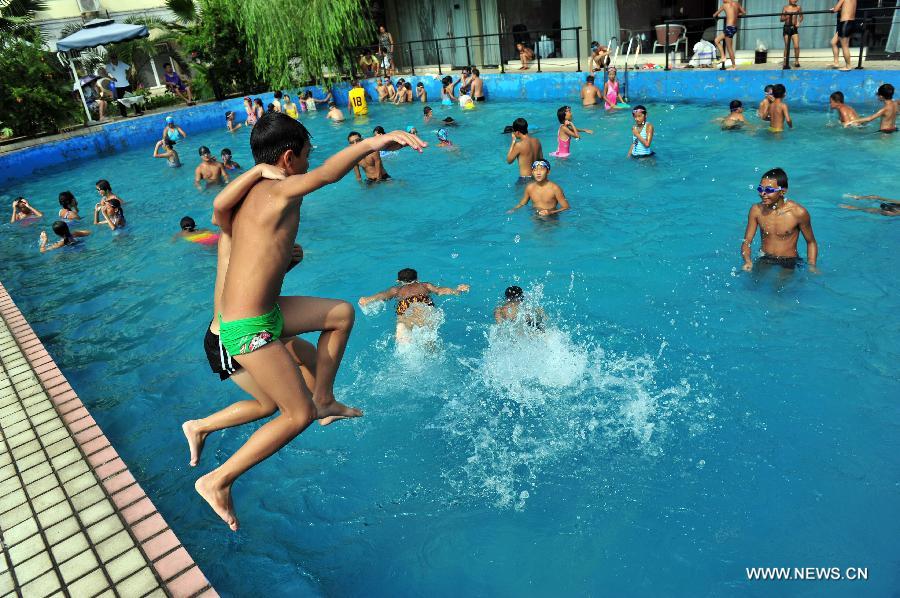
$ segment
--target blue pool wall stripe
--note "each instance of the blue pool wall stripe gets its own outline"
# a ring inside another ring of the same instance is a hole
[[[747,71],[688,70],[658,71],[632,71],[628,73],[628,94],[630,103],[683,102],[727,105],[732,99],[739,99],[752,106],[761,99],[764,85],[781,82],[787,87],[787,101],[791,106],[827,108],[829,95],[834,91],[843,91],[847,102],[867,111],[876,107],[876,90],[884,82],[900,85],[900,71]],[[66,137],[24,148],[0,153],[0,185],[28,176],[41,169],[138,148],[146,148],[149,157],[154,142],[161,138],[165,115],[172,114],[188,134],[220,128],[225,131],[225,111],[234,110],[240,122],[244,113],[242,97],[224,101],[175,109],[170,112],[127,119],[70,133]],[[587,73],[483,74],[486,96],[491,100],[556,100],[575,104]],[[420,81],[425,85],[432,105],[439,105],[441,83],[438,74],[405,78],[414,86]],[[339,105],[347,106],[348,83],[335,86],[334,96]],[[372,97],[377,98],[374,79],[363,82]],[[326,95],[320,87],[310,87],[314,97],[322,99]],[[266,105],[273,100],[273,93],[258,95]],[[619,79],[624,82],[624,72],[619,70]],[[455,72],[449,75],[456,79],[460,73]]]

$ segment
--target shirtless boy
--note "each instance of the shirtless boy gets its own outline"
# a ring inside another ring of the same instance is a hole
[[[518,118],[512,123],[511,144],[506,157],[507,164],[511,164],[514,160],[518,160],[519,176],[518,183],[528,183],[532,177],[532,164],[536,161],[544,158],[540,141],[528,135],[528,122],[522,118]]]
[[[715,20],[723,11],[726,15],[725,22],[725,26],[722,32],[714,39],[721,59],[720,63],[724,66],[726,59],[726,54],[722,44],[724,40],[731,63],[731,70],[736,69],[734,49],[734,37],[738,29],[738,18],[747,13],[737,0],[722,0],[723,3],[713,16]]]
[[[793,125],[789,112],[788,105],[783,101],[786,94],[786,87],[782,84],[775,84],[773,87],[773,101],[769,109],[770,132],[783,132],[785,121],[791,129]]]
[[[592,75],[587,76],[585,84],[581,88],[580,94],[583,106],[587,106],[596,105],[597,102],[602,100],[601,90],[594,84],[595,77]]]
[[[794,67],[797,68],[801,67],[799,60],[800,55],[799,32],[799,27],[802,23],[804,19],[802,8],[798,4],[798,0],[789,0],[789,4],[783,7],[780,19],[783,24],[784,51],[783,62],[783,68],[789,68],[789,51],[791,44],[793,44],[795,57]]]
[[[496,307],[494,311],[494,316],[496,324],[502,324],[506,322],[521,322],[533,330],[544,331],[546,317],[542,308],[538,306],[526,306],[524,293],[520,286],[510,286],[505,291],[505,301]]]
[[[841,123],[846,125],[859,118],[857,112],[851,107],[844,103],[845,99],[844,94],[840,91],[835,91],[830,96],[830,109],[838,112]]]
[[[362,158],[358,163],[353,166],[353,170],[356,177],[357,181],[362,181],[361,170],[365,171],[367,184],[385,181],[391,178],[385,169],[379,152],[373,152]],[[362,142],[363,139],[360,133],[353,131],[348,136],[348,144],[351,146]]]
[[[548,180],[550,165],[546,160],[536,160],[532,166],[532,174],[534,181],[526,186],[523,197],[519,203],[506,213],[511,213],[524,206],[530,201],[537,214],[541,216],[548,216],[568,210],[570,206],[560,186]]]
[[[788,187],[788,177],[782,168],[774,168],[764,174],[757,189],[761,201],[751,207],[741,251],[744,263],[742,267],[744,271],[752,271],[753,265],[751,254],[752,242],[759,227],[763,254],[758,263],[780,266],[785,269],[795,269],[802,261],[797,252],[797,244],[801,232],[807,244],[807,262],[811,271],[815,271],[818,254],[817,244],[812,228],[809,214],[803,206],[785,198]]]
[[[589,57],[589,63],[590,71],[592,75],[605,69],[609,61],[609,48],[601,45],[598,41],[592,41],[590,46],[591,50],[591,54]]]
[[[734,100],[730,102],[730,114],[722,120],[722,129],[737,129],[748,123],[743,113],[743,106],[741,100]]]
[[[883,133],[895,133],[897,130],[896,126],[897,104],[893,99],[895,90],[893,85],[886,83],[880,86],[877,91],[877,99],[885,104],[879,111],[868,117],[854,119],[844,126],[851,125],[868,123],[878,118],[881,118],[879,130]]]
[[[475,102],[481,102],[485,101],[483,81],[480,77],[480,70],[474,67],[472,69],[472,76],[469,80],[470,88],[470,94]]]
[[[840,10],[840,15],[838,19],[836,35],[839,39],[840,45],[842,49],[845,65],[840,70],[845,71],[849,71],[851,67],[850,39],[856,29],[856,16],[857,0],[839,0],[831,10],[836,13]],[[832,67],[838,68],[837,59]]]
[[[763,120],[770,120],[769,110],[774,99],[772,92],[775,86],[770,84],[765,86],[764,91],[765,95],[763,99],[760,103],[756,114]]]
[[[325,117],[335,122],[342,122],[346,119],[343,113],[337,106],[334,102],[329,103],[329,109]]]
[[[345,176],[365,155],[383,149],[396,150],[408,145],[419,151],[425,145],[420,139],[399,131],[352,145],[327,160],[322,166],[308,173],[311,146],[308,132],[303,125],[283,113],[266,113],[257,123],[251,135],[251,149],[256,162],[274,165],[285,171],[285,180],[259,180],[243,198],[218,198],[214,203],[214,219],[232,245],[222,290],[220,312],[216,315],[220,325],[220,340],[226,352],[244,368],[263,393],[271,398],[281,413],[253,433],[245,444],[221,466],[197,480],[194,488],[233,531],[239,528],[231,498],[231,487],[235,479],[291,441],[315,419],[334,415],[357,416],[362,414],[334,400],[333,385],[354,319],[354,310],[347,302],[309,297],[279,297],[284,277],[291,259],[299,224],[300,206],[304,196]],[[280,338],[320,330],[316,366],[316,379],[312,397],[303,391],[301,376],[293,358]]]
[[[201,158],[201,162],[195,170],[195,176],[194,183],[197,188],[201,190],[201,181],[206,181],[207,186],[222,183],[226,184],[230,181],[224,165],[215,160],[208,147],[202,145],[199,149],[199,154]]]

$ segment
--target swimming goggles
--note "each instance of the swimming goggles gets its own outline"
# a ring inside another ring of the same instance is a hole
[[[532,170],[540,166],[545,168],[545,169],[549,171],[550,169],[550,165],[548,161],[544,160],[538,160],[533,162],[532,166]]]
[[[645,114],[646,116],[646,110],[639,108],[635,108],[637,109],[632,110],[632,114],[635,115],[640,113],[641,114]]]
[[[757,187],[757,192],[760,194],[772,194],[783,190],[783,188],[779,186],[780,187],[775,187],[765,186],[765,187],[761,185]]]

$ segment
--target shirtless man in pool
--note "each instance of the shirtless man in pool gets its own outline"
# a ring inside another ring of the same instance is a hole
[[[785,198],[788,187],[788,176],[782,168],[774,168],[764,174],[757,189],[761,201],[751,207],[741,251],[744,263],[742,267],[744,271],[752,271],[753,266],[751,246],[758,227],[760,231],[763,255],[757,263],[781,266],[785,269],[794,270],[802,261],[797,252],[798,239],[801,232],[807,244],[807,261],[810,271],[815,272],[818,253],[817,243],[812,229],[810,216],[807,210],[799,204]]]
[[[199,149],[199,154],[201,158],[201,162],[195,170],[195,177],[194,184],[199,190],[201,181],[206,181],[207,185],[220,184],[228,184],[229,180],[228,174],[223,165],[215,160],[212,156],[209,148],[202,145]]]
[[[544,159],[540,141],[528,135],[528,122],[522,118],[517,118],[512,125],[511,144],[506,157],[507,164],[511,164],[514,160],[518,160],[519,175],[518,182],[523,184],[532,181],[532,164],[536,161]]]

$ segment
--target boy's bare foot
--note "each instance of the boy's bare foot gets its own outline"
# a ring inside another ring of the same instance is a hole
[[[197,424],[195,420],[191,420],[183,423],[182,428],[189,444],[190,454],[190,460],[189,464],[193,467],[197,465],[202,451],[207,433],[202,433],[196,430]]]
[[[195,481],[195,489],[214,511],[229,527],[233,531],[237,531],[239,526],[234,510],[230,492],[230,486],[218,486],[212,478],[215,472],[211,472]]]
[[[362,411],[358,409],[349,407],[337,401],[332,397],[328,400],[319,401],[315,396],[313,399],[317,409],[317,415],[320,425],[326,426],[340,419],[352,418],[364,416]]]

